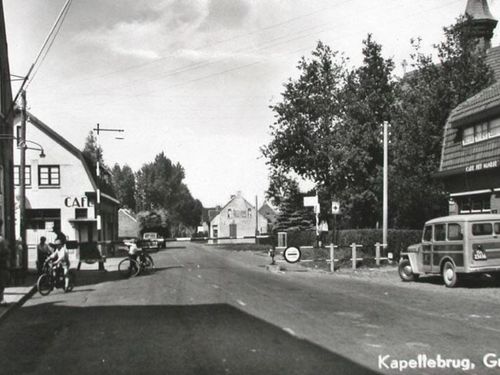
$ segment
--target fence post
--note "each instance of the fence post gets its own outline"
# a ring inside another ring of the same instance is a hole
[[[375,244],[375,253],[376,265],[379,266],[380,264],[380,248],[381,244],[378,242],[376,243]]]
[[[338,247],[334,245],[333,242],[330,245],[330,270],[333,274],[334,270],[334,262],[335,256],[334,258],[335,252],[335,248]]]
[[[351,245],[352,253],[352,269],[355,270],[356,270],[356,243],[353,242]]]

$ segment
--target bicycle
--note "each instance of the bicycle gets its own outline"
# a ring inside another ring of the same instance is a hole
[[[42,267],[42,273],[39,277],[37,281],[37,289],[40,294],[44,296],[48,295],[54,288],[62,288],[65,292],[69,292],[73,290],[75,283],[75,276],[74,271],[70,269],[68,272],[69,283],[66,289],[65,284],[64,270],[60,267],[54,268],[53,261],[47,260]]]
[[[151,256],[143,251],[138,253],[137,259],[134,259],[129,256],[121,261],[118,265],[118,269],[121,277],[126,278],[134,277],[138,275],[142,272],[151,272],[154,268],[154,262]]]

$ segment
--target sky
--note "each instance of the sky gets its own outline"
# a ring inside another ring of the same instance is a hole
[[[430,52],[432,44],[443,39],[442,27],[453,23],[465,10],[467,0],[73,0],[71,7],[46,57],[38,68],[27,90],[28,109],[36,116],[79,148],[83,147],[87,134],[99,123],[102,127],[124,129],[123,140],[115,139],[115,133],[104,133],[100,139],[107,165],[126,164],[137,170],[161,152],[185,168],[186,183],[194,197],[201,200],[205,207],[225,204],[238,190],[252,203],[257,195],[262,203],[268,184],[268,167],[259,150],[270,141],[270,126],[275,119],[269,105],[279,102],[284,83],[291,77],[297,77],[297,63],[301,56],[309,56],[319,40],[344,53],[353,67],[360,65],[362,41],[370,32],[383,47],[384,57],[394,59],[399,75],[403,72],[402,63],[411,53],[410,38],[421,37],[424,51]],[[3,0],[8,41],[11,74],[25,76],[66,0]],[[500,18],[500,0],[489,0],[492,14]],[[492,45],[499,45],[499,40],[496,34]]]

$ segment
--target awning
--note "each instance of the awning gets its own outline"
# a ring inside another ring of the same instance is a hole
[[[97,222],[97,219],[95,218],[72,218],[67,220],[72,223],[84,223],[93,222]]]
[[[454,197],[463,196],[474,195],[487,194],[492,192],[492,190],[490,189],[482,189],[484,190],[466,191],[467,192],[452,193],[451,192],[450,197]]]

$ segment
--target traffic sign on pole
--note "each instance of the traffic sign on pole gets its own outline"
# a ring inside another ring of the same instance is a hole
[[[332,214],[336,215],[340,213],[340,202],[332,201]]]

